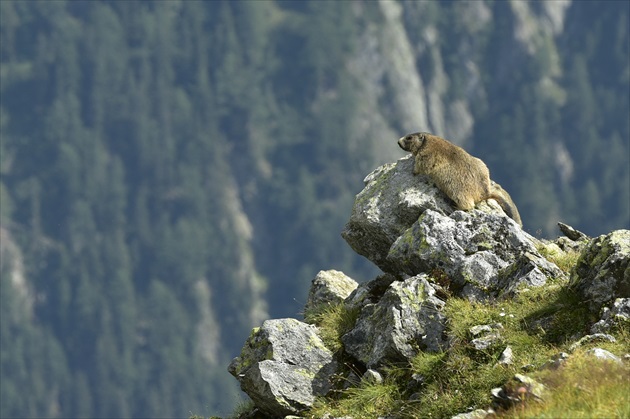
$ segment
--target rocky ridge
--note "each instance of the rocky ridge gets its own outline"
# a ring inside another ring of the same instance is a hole
[[[284,417],[307,414],[317,397],[325,396],[339,386],[339,376],[344,377],[344,387],[359,382],[358,371],[364,371],[364,379],[382,380],[384,368],[393,364],[409,364],[419,353],[442,353],[454,345],[444,307],[448,298],[460,298],[486,304],[513,298],[524,292],[551,284],[565,284],[580,295],[600,320],[584,327],[592,334],[575,336],[570,352],[587,343],[615,340],[607,331],[630,325],[630,230],[620,230],[591,239],[565,225],[560,226],[567,235],[552,242],[540,241],[526,233],[490,199],[469,212],[454,210],[449,200],[426,178],[412,175],[413,158],[409,155],[395,163],[383,165],[366,177],[364,189],[357,195],[352,213],[342,235],[353,249],[377,265],[384,273],[373,280],[360,285],[339,271],[321,271],[313,281],[305,312],[312,313],[335,304],[356,315],[354,323],[340,338],[343,348],[334,352],[320,338],[317,325],[293,319],[268,320],[252,332],[241,353],[229,366],[230,373],[235,376],[256,407],[247,417]],[[515,374],[512,381],[499,388],[489,389],[495,404],[456,417],[485,417],[495,408],[505,408],[526,399],[543,400],[547,391],[543,385],[523,374]],[[475,325],[469,332],[471,347],[480,352],[501,343],[504,326],[500,323]],[[568,274],[548,259],[549,255],[565,255],[571,252],[580,252],[575,266]],[[623,360],[599,347],[589,350],[595,359]],[[497,363],[507,366],[513,362],[512,347],[506,345]],[[558,368],[570,355],[561,353],[540,368]],[[554,319],[542,317],[535,325],[544,330]],[[349,373],[343,363],[353,365],[354,371]],[[421,388],[422,376],[415,387]],[[418,395],[410,390],[410,398]]]

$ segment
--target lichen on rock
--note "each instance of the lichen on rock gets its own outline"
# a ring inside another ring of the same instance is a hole
[[[617,298],[630,298],[630,230],[618,230],[593,239],[582,252],[576,266],[571,275],[571,286],[584,296],[585,300],[589,302],[589,306],[592,311],[597,312],[605,305],[611,304]]]
[[[355,251],[369,259],[386,272],[402,277],[441,271],[449,278],[455,292],[472,299],[485,299],[515,292],[522,286],[541,286],[550,278],[563,278],[565,273],[541,256],[535,245],[537,240],[525,232],[496,205],[491,200],[480,204],[477,209],[470,212],[455,210],[446,196],[423,176],[413,176],[413,160],[407,157],[398,161],[395,165],[386,165],[374,171],[366,180],[366,187],[357,197],[350,220],[341,234]]]
[[[540,255],[534,246],[533,239],[512,221],[506,217],[475,210],[470,213],[456,210],[450,217],[439,214],[428,209],[391,247],[388,256],[390,263],[403,271],[399,274],[413,275],[423,272],[443,271],[450,278],[452,291],[456,294],[472,299],[481,300],[516,292],[520,286],[540,286],[546,283],[547,277],[558,278],[564,277],[563,272]]]
[[[446,318],[441,312],[445,302],[436,297],[436,290],[428,280],[428,276],[424,274],[402,281],[396,281],[391,284],[377,303],[364,306],[354,328],[342,337],[346,352],[365,364],[368,368],[380,366],[386,361],[391,362],[406,360],[408,361],[420,351],[436,352],[446,348],[447,344],[444,335]]]
[[[323,305],[343,302],[357,287],[358,283],[351,278],[347,276],[342,272],[335,270],[329,270],[325,271],[320,271],[313,280],[304,310],[307,313],[316,310]]]
[[[418,217],[426,209],[430,208],[447,215],[453,211],[447,197],[433,185],[427,177],[413,175],[413,156],[406,156],[394,164],[390,163],[379,167],[366,177],[364,189],[357,195],[350,219],[341,235],[357,253],[369,259],[385,272],[390,272],[390,265],[387,260],[388,250],[394,242]]]
[[[258,408],[272,416],[295,414],[311,406],[317,396],[326,395],[331,387],[331,378],[337,369],[337,363],[333,358],[332,354],[325,346],[317,334],[316,327],[289,318],[264,321],[262,327],[253,330],[242,350],[241,355],[233,360],[227,370],[240,382],[242,390],[253,400]]]

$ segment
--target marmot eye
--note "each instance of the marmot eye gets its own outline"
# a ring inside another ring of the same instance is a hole
[[[405,137],[405,140],[411,140],[411,135],[409,135]]]

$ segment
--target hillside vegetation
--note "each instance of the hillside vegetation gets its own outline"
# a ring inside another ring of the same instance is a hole
[[[494,304],[479,304],[456,298],[447,300],[446,311],[454,345],[449,351],[433,354],[421,352],[407,365],[393,365],[383,369],[387,377],[381,383],[364,378],[355,386],[350,386],[344,377],[339,378],[339,387],[350,387],[332,392],[331,396],[319,398],[313,409],[302,415],[308,418],[321,418],[328,414],[334,417],[371,418],[386,416],[411,419],[449,417],[478,408],[486,409],[494,404],[490,389],[509,383],[515,374],[527,374],[547,387],[544,400],[538,400],[530,394],[523,394],[523,402],[504,409],[495,408],[500,418],[624,418],[630,415],[627,392],[630,369],[626,364],[598,360],[587,351],[595,346],[624,356],[630,343],[630,337],[627,323],[612,334],[617,338],[615,343],[594,342],[573,351],[572,355],[560,369],[548,366],[564,351],[569,351],[570,336],[585,333],[584,325],[594,321],[573,293],[568,292],[564,283],[558,283],[540,290],[533,289],[518,298]],[[470,328],[477,324],[503,324],[501,341],[481,351],[475,351],[470,343]],[[343,309],[341,304],[333,307],[318,319],[323,334],[344,333],[343,323],[348,321],[348,314],[339,314]],[[502,362],[502,354],[507,344],[516,355],[509,366]],[[539,324],[547,320],[552,313],[555,319],[545,331]],[[332,348],[337,344],[338,340],[330,343]]]

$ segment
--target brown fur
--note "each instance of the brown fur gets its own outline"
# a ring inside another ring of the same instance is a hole
[[[415,133],[404,136],[398,140],[398,144],[403,150],[411,152],[415,159],[413,174],[424,174],[430,177],[441,190],[456,204],[457,208],[464,210],[472,210],[477,203],[489,199],[495,199],[509,216],[522,226],[520,216],[516,207],[508,193],[503,190],[498,184],[490,181],[489,171],[486,165],[479,159],[470,155],[466,151],[444,139],[428,133]]]
[[[500,185],[493,181],[491,181],[491,196],[495,199],[498,194],[505,201],[506,205],[504,205],[500,199],[496,201],[501,205],[501,206],[505,213],[522,227],[522,221],[518,210],[516,206],[508,192],[503,189]]]

